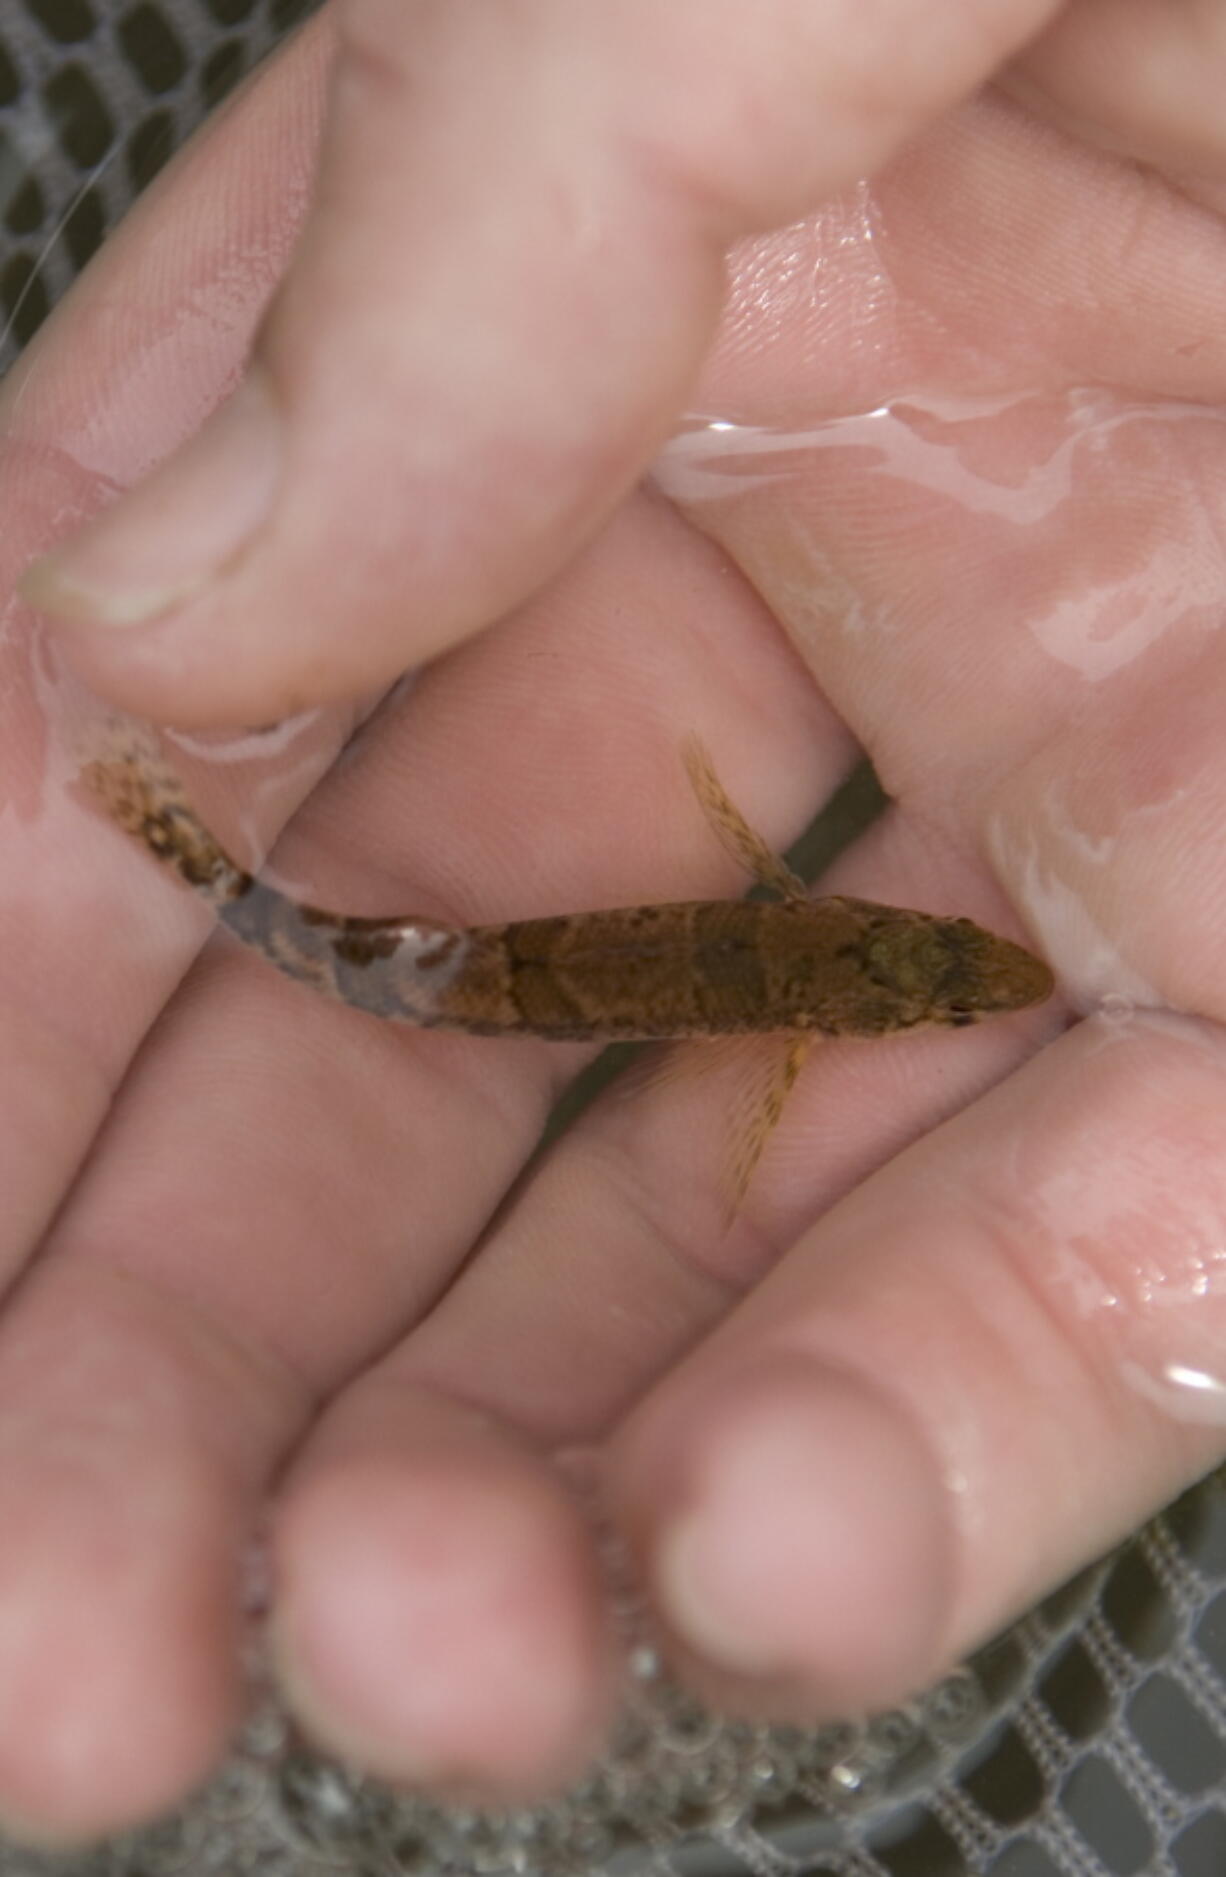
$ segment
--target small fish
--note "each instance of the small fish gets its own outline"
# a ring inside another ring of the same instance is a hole
[[[726,795],[701,744],[690,739],[683,754],[693,788],[717,836],[743,867],[780,897],[773,901],[694,901],[589,912],[465,929],[417,917],[366,918],[333,913],[293,900],[236,865],[201,821],[156,745],[134,729],[107,754],[85,763],[81,777],[116,821],[213,906],[229,930],[289,976],[360,1010],[419,1027],[445,1027],[480,1035],[592,1041],[677,1039],[776,1033],[789,1041],[735,1180],[739,1198],[812,1040],[820,1036],[875,1038],[934,1025],[959,1027],[1041,1002],[1054,988],[1051,971],[1027,950],[972,923],[845,897],[810,898],[804,884],[749,826]]]

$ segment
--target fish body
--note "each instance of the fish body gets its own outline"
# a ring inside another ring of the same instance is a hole
[[[234,863],[196,813],[154,744],[139,739],[85,767],[82,777],[117,821],[213,906],[233,933],[287,974],[357,1009],[417,1026],[557,1040],[675,1039],[749,1034],[878,1037],[929,1025],[960,1026],[1039,1002],[1052,991],[1051,972],[1025,949],[972,923],[845,897],[811,898],[727,801],[703,751],[687,755],[692,780],[717,832],[740,860],[785,897],[772,901],[719,900],[656,904],[466,928],[415,917],[366,918],[332,913],[286,896]]]
[[[779,1035],[749,1111],[742,1117],[728,1157],[727,1216],[733,1218],[813,1041],[820,1037],[882,1037],[934,1025],[959,1027],[1041,1002],[1054,988],[1049,967],[1021,947],[963,918],[949,918],[847,897],[814,898],[729,801],[701,745],[689,743],[684,756],[691,781],[715,835],[744,868],[779,897],[773,900],[689,901],[574,913],[491,926],[461,927],[414,916],[373,918],[331,913],[288,896],[236,865],[201,820],[154,742],[134,732],[117,749],[84,765],[82,778],[116,821],[211,905],[236,936],[288,975],[341,1002],[382,1018],[485,1035],[593,1042]]]
[[[1020,947],[973,924],[848,898],[765,901],[696,901],[587,912],[488,927],[455,928],[422,920],[358,920],[307,908],[252,881],[246,891],[221,904],[221,916],[237,935],[286,970],[352,1006],[420,1026],[557,1040],[652,1040],[779,1032],[872,1038],[936,1023],[959,1026],[1041,1000],[1052,988],[1048,969]]]

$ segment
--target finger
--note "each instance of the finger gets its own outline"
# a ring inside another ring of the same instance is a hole
[[[1161,169],[1194,197],[1220,212],[1223,205],[1223,174],[1226,152],[1218,101],[1226,59],[1226,43],[1219,9],[1201,0],[1182,0],[1174,6],[1159,0],[1076,0],[1058,12],[1036,41],[1010,64],[1002,80],[1014,97],[1080,139]]]
[[[500,1423],[464,1402],[406,1384],[357,1387],[327,1419],[289,1482],[276,1523],[274,1653],[294,1709],[318,1738],[356,1764],[396,1781],[507,1804],[539,1796],[577,1778],[593,1758],[608,1720],[614,1691],[612,1638],[587,1518],[547,1464]]]
[[[711,1342],[642,1407],[614,1449],[613,1482],[660,1606],[708,1688],[774,1710],[822,1714],[891,1702],[914,1689],[1211,1463],[1222,1451],[1221,1303],[1214,1245],[1226,1196],[1205,1147],[1222,1099],[1223,1057],[1216,1028],[1149,1016],[1124,1033],[1101,1019],[1080,1028],[979,1104],[913,1148],[833,1211]]]
[[[0,1021],[4,1024],[5,1074],[0,1080],[0,1171],[5,1193],[0,1262],[6,1309],[0,1324],[0,1407],[4,1516],[14,1518],[0,1573],[0,1811],[22,1834],[79,1836],[163,1808],[204,1774],[235,1711],[233,1656],[239,1555],[257,1476],[238,1430],[263,1427],[266,1447],[286,1434],[285,1379],[235,1355],[221,1334],[124,1277],[85,1239],[80,1287],[21,1287],[53,1220],[72,1216],[65,1197],[91,1151],[106,1153],[104,1125],[137,1048],[198,949],[209,925],[189,898],[150,894],[147,865],[70,797],[66,754],[49,747],[37,683],[22,697],[21,681],[38,675],[29,644],[12,631],[3,650],[11,731],[3,752],[11,805],[1,842],[7,886],[0,922]],[[319,724],[298,739],[302,764],[289,792],[326,761],[338,738]],[[205,1517],[215,1507],[217,1474],[228,1469],[233,1489],[229,1519]],[[176,1631],[198,1638],[191,1660],[179,1663],[163,1646]],[[204,1393],[226,1401],[226,1414],[200,1415]],[[108,1247],[122,1266],[123,1238]],[[124,1494],[127,1518],[110,1516]]]
[[[515,7],[338,0],[329,123],[311,217],[242,388],[174,461],[37,571],[27,589],[65,624],[64,642],[79,670],[108,695],[160,720],[257,721],[379,685],[507,610],[575,549],[626,490],[672,423],[720,311],[725,247],[741,231],[778,224],[878,163],[932,115],[977,84],[1050,13],[1052,0],[899,0],[872,10],[814,8],[795,0],[713,18],[707,4],[577,9],[556,0],[524,0]],[[283,169],[262,185],[265,202],[286,189]]]
[[[0,555],[0,858],[6,885],[0,916],[0,1016],[5,1038],[5,1074],[0,1079],[0,1178],[6,1199],[0,1235],[0,1286],[6,1287],[29,1257],[84,1156],[131,1055],[207,932],[207,923],[185,901],[146,898],[138,856],[119,852],[70,794],[78,760],[71,737],[93,707],[64,677],[61,665],[14,589],[21,567],[65,518],[84,515],[111,488],[178,441],[196,418],[203,389],[233,370],[268,290],[279,233],[248,209],[245,166],[286,145],[286,119],[310,111],[301,83],[293,100],[272,86],[266,115],[237,155],[198,167],[195,156],[184,163],[178,184],[135,218],[63,315],[53,318],[2,389],[5,430],[0,475],[6,524]],[[252,818],[268,836],[335,753],[347,724],[338,717],[287,728],[282,742],[302,768],[268,793]],[[191,346],[173,356],[156,340],[167,330],[193,334]]]
[[[955,526],[959,543],[990,528],[1002,553],[1025,518],[1055,527],[1076,513],[1074,503],[1056,503],[1073,421],[1096,416],[1093,391],[1217,403],[1222,383],[1222,350],[1205,340],[1205,318],[1221,274],[1222,223],[1160,177],[1074,143],[1001,98],[994,86],[909,145],[903,157],[802,225],[744,243],[734,252],[728,310],[693,403],[724,426],[709,432],[692,424],[665,452],[669,491],[686,504],[738,495],[733,469],[774,478],[816,451],[841,451],[841,437],[809,429],[837,417],[860,418],[855,462],[862,471],[883,430],[883,394],[891,416],[921,418],[914,457],[882,460],[872,486],[892,519],[900,484],[924,484],[932,506],[906,545],[927,566],[938,516],[942,546]],[[988,555],[964,558],[942,595],[959,599],[968,580],[981,606],[997,568]],[[860,595],[853,581],[840,590],[836,561],[816,595],[814,625],[831,609],[846,611]],[[1015,548],[1010,561],[1038,584],[1044,563]],[[797,375],[780,372],[778,358],[809,361]],[[1078,463],[1101,486],[1108,464]]]
[[[0,1809],[6,1830],[24,1841],[71,1842],[105,1833],[167,1809],[208,1773],[238,1716],[237,1654],[243,1568],[265,1458],[299,1424],[308,1404],[291,1376],[132,1271],[107,1247],[90,1246],[101,1254],[69,1271],[46,1267],[31,1278],[6,1316],[0,1340],[0,1505],[10,1536],[0,1561]]]
[[[705,1685],[732,1699],[814,1712],[893,1698],[978,1639],[1209,1464],[1222,1451],[1215,1250],[1222,1198],[1207,1140],[1220,1099],[1220,900],[1213,835],[1224,785],[1210,702],[1221,682],[1214,632],[1223,579],[1214,499],[1223,442],[1213,411],[1144,399],[1171,386],[1160,309],[1131,300],[1125,397],[1109,397],[1082,429],[1062,396],[903,407],[871,423],[832,424],[792,446],[792,500],[780,502],[778,449],[759,458],[775,485],[755,498],[733,440],[707,521],[776,604],[827,686],[908,800],[972,824],[1082,1008],[1110,995],[1205,1013],[1203,1025],[1092,1025],[842,1203],[677,1381],[643,1408],[616,1460],[617,1491],[660,1601]],[[1060,235],[1044,236],[1025,185],[1010,193],[1018,218],[1022,305],[1029,317],[1077,268]],[[923,196],[941,163],[941,139],[883,191],[886,216]],[[1066,299],[1049,357],[1074,360],[1102,322]],[[1135,186],[1095,223],[1109,250],[1124,252],[1138,199]],[[1220,250],[1218,226],[1201,215],[1189,230],[1192,277]],[[1220,362],[1201,357],[1179,388],[1202,399],[1220,395]],[[1019,362],[1007,328],[981,357],[981,386]],[[850,629],[819,632],[793,596],[817,592]],[[1157,217],[1130,260],[1142,280],[1170,231]],[[993,234],[985,227],[983,299],[969,309],[973,330],[993,297]],[[891,547],[907,540],[909,584],[899,593]],[[930,549],[959,579],[939,588]],[[758,369],[750,333],[733,364]],[[1194,325],[1198,288],[1174,319]],[[986,186],[995,160],[962,171]],[[968,769],[950,761],[950,725]]]

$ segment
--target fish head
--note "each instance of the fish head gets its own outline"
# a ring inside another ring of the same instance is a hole
[[[1044,1001],[1054,990],[1054,977],[1047,964],[1019,944],[992,933],[967,918],[946,918],[903,912],[877,920],[866,944],[866,955],[875,983],[891,991],[912,1015],[912,1022],[952,1027],[964,1027],[995,1015],[1019,1010]]]

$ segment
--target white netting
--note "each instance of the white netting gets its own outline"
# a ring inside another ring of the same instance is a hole
[[[1223,1877],[1226,1850],[1226,1475],[1212,1475],[1110,1559],[1082,1576],[918,1702],[866,1724],[805,1731],[753,1726],[707,1714],[668,1682],[646,1642],[628,1642],[626,1700],[616,1738],[605,1760],[562,1803],[501,1815],[446,1809],[392,1796],[303,1750],[271,1705],[256,1713],[225,1770],[198,1801],[163,1826],[78,1857],[44,1858],[0,1844],[0,1877],[310,1876],[326,1872],[378,1877],[659,1872],[661,1877],[808,1877]],[[0,16],[0,308],[11,324],[2,359],[11,359],[137,191],[210,105],[313,3],[308,0],[138,0],[121,8],[85,0],[10,0]]]

